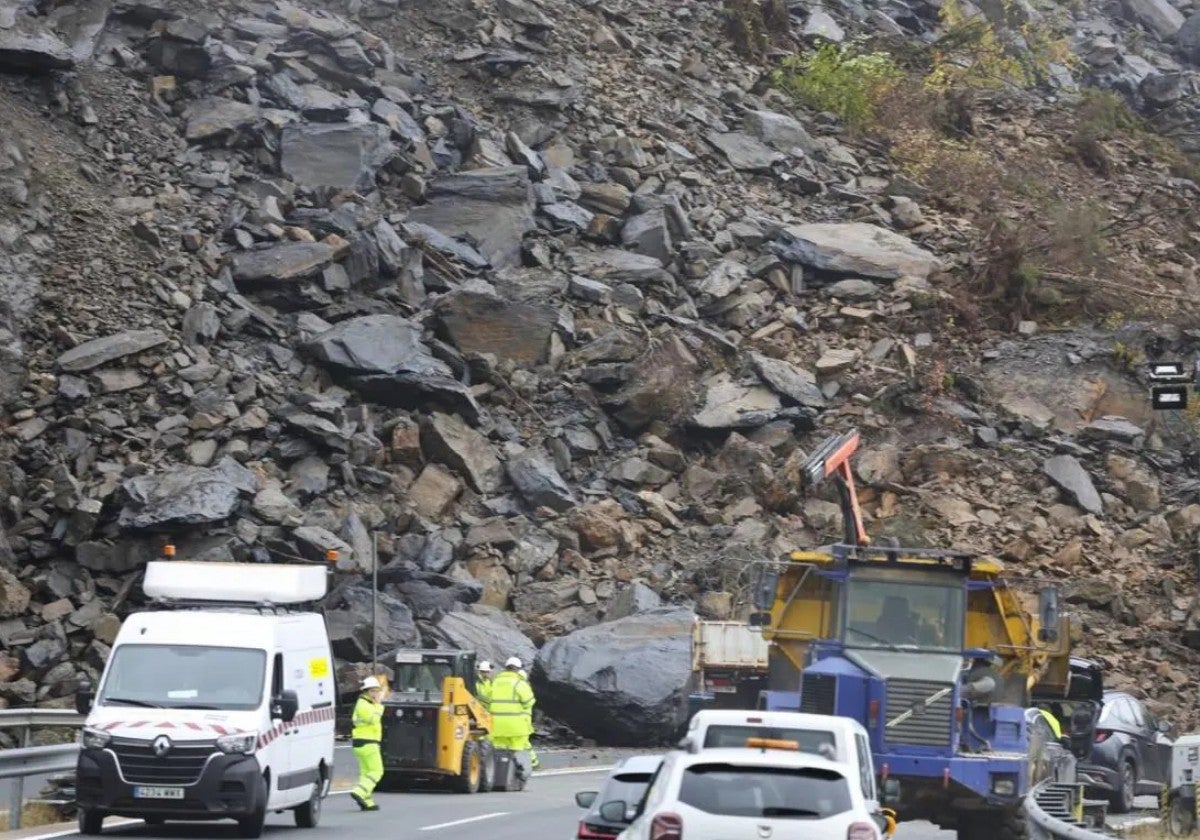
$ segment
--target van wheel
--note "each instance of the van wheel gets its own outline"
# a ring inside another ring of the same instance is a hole
[[[494,750],[490,742],[484,741],[478,741],[482,766],[480,780],[479,791],[484,793],[493,791],[495,784],[495,757]]]
[[[322,796],[323,782],[319,781],[313,785],[313,792],[309,801],[293,809],[295,823],[298,828],[312,829],[319,825],[322,807]]]
[[[455,790],[461,793],[473,794],[479,791],[482,771],[482,759],[477,742],[472,741],[465,743],[462,757],[459,775],[454,779],[453,786]]]
[[[239,837],[251,840],[261,837],[265,822],[268,791],[264,778],[260,777],[252,800],[256,803],[254,813],[238,820],[238,831]]]
[[[78,813],[78,819],[79,833],[83,835],[94,836],[102,834],[103,821],[104,817],[102,813],[92,810],[80,809]]]

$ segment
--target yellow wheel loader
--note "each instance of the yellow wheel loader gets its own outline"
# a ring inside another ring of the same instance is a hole
[[[475,653],[466,651],[413,649],[397,651],[394,665],[396,674],[384,699],[383,735],[381,749],[384,768],[383,790],[401,790],[421,785],[439,784],[463,793],[488,792],[494,787],[494,760],[492,746],[488,739],[491,728],[491,716],[475,696]]]

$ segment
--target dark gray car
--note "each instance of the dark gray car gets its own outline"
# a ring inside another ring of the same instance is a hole
[[[1096,725],[1094,745],[1088,759],[1080,764],[1078,770],[1080,780],[1091,790],[1097,791],[1109,799],[1111,812],[1126,813],[1132,809],[1135,795],[1156,794],[1169,782],[1173,725],[1165,721],[1156,720],[1140,700],[1125,692],[1107,691],[1104,695],[1104,704]]]
[[[574,798],[579,807],[589,809],[580,820],[575,840],[608,840],[614,838],[626,828],[631,820],[615,821],[602,816],[599,812],[605,803],[619,800],[628,803],[636,803],[640,801],[648,785],[663,759],[661,755],[629,757],[611,771],[605,779],[600,791],[586,791],[577,793]]]

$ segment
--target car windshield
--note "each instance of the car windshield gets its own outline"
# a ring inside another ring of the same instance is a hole
[[[127,706],[238,711],[255,710],[261,705],[265,684],[266,651],[256,649],[190,645],[159,645],[125,644],[117,647],[112,656],[98,703],[103,706]]]
[[[409,663],[396,665],[396,677],[391,686],[392,692],[401,694],[430,692],[441,694],[444,679],[452,675],[452,669],[449,663],[430,662],[428,663]]]
[[[748,738],[762,738],[797,742],[801,751],[814,754],[821,754],[821,746],[837,749],[834,733],[826,731],[776,727],[767,727],[748,725],[710,725],[706,731],[703,747],[708,748],[737,747],[745,747]]]
[[[695,764],[684,771],[679,797],[680,802],[714,815],[730,816],[811,819],[822,819],[846,812],[853,806],[847,778],[835,771],[819,768],[763,766],[746,766],[722,762]]]
[[[592,807],[593,814],[598,814],[600,808],[605,802],[616,801],[622,801],[630,805],[638,803],[641,799],[652,777],[652,773],[618,773],[608,779]]]
[[[925,580],[915,581],[910,573],[905,580],[878,578],[851,578],[847,588],[846,643],[855,647],[872,648],[959,651],[963,646],[964,590],[959,579],[940,574],[922,576]]]

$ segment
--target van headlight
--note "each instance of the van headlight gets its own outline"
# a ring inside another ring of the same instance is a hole
[[[80,743],[83,748],[88,749],[102,749],[108,745],[112,737],[108,731],[85,727],[80,731]]]
[[[216,743],[219,750],[226,754],[239,754],[248,755],[255,751],[258,735],[256,733],[223,736],[217,739]]]

